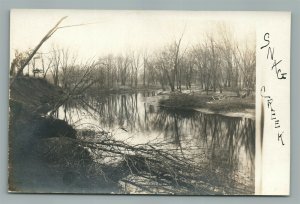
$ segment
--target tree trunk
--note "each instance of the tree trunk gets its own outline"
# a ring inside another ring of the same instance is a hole
[[[11,82],[12,84],[14,81],[14,79],[22,74],[24,69],[28,64],[45,41],[46,41],[59,29],[59,25],[63,20],[67,18],[67,16],[64,16],[66,17],[61,18],[53,28],[49,31],[48,32],[39,43],[34,49],[32,52],[21,66],[17,73],[15,77]]]

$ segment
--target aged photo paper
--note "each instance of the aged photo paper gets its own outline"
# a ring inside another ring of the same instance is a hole
[[[69,193],[92,194],[146,194],[169,195],[289,195],[290,175],[290,56],[291,12],[232,12],[117,10],[87,10],[13,9],[10,16],[9,119],[9,132],[8,191],[12,193]]]

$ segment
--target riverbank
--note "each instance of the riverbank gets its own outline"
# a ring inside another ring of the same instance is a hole
[[[102,189],[104,193],[117,191],[117,184],[110,182],[106,182],[101,172],[96,169],[108,168],[108,171],[115,172],[112,168],[106,167],[95,163],[93,156],[82,140],[77,138],[77,131],[73,127],[63,120],[60,120],[47,115],[55,106],[58,100],[64,96],[64,92],[58,87],[54,86],[43,79],[27,77],[22,77],[14,81],[10,88],[10,96],[9,105],[10,109],[9,128],[9,174],[8,189],[12,192],[20,192],[24,193],[29,192],[47,193],[52,192],[85,193],[83,192],[95,193]]]
[[[220,114],[229,116],[234,117],[240,117],[255,118],[255,98],[252,96],[243,98],[239,97],[236,97],[233,93],[229,92],[221,94],[208,93],[208,95],[203,93],[180,93],[172,93],[168,94],[169,98],[160,100],[159,105],[163,107],[181,109],[192,109],[206,113],[211,114]]]
[[[255,120],[255,95],[247,96],[243,92],[240,97],[237,97],[235,92],[229,91],[223,91],[223,94],[211,92],[207,94],[201,90],[196,88],[192,90],[184,90],[181,92],[172,92],[167,90],[165,91],[158,87],[153,86],[151,87],[146,87],[140,86],[136,87],[124,86],[120,86],[120,87],[107,90],[106,89],[102,90],[91,89],[88,94],[95,96],[111,94],[131,94],[141,92],[147,94],[147,103],[152,105],[157,106],[173,109],[186,109],[199,111],[208,114],[217,114],[232,117],[239,117],[250,118]],[[153,94],[149,94],[150,91]]]

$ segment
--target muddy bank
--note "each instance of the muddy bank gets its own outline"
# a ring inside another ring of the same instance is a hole
[[[44,79],[39,78],[25,77],[21,77],[14,81],[14,83],[10,87],[10,101],[15,101],[23,106],[27,110],[33,114],[37,115],[41,115],[46,113],[52,109],[55,105],[58,99],[64,95],[64,93],[62,89],[51,84]]]
[[[231,117],[244,118],[248,118],[254,120],[255,120],[255,109],[246,109],[234,112],[228,111],[218,111],[218,112],[210,110],[211,109],[199,108],[195,108],[194,110],[207,114],[216,114]]]
[[[55,105],[57,100],[64,94],[61,89],[52,85],[45,80],[36,78],[26,77],[22,77],[14,81],[10,88],[9,111],[10,111],[9,126],[9,132],[11,144],[10,148],[11,152],[17,152],[22,149],[26,149],[31,150],[28,146],[33,144],[39,139],[54,137],[68,137],[75,138],[76,131],[64,121],[55,119],[51,117],[46,117],[46,113],[50,111]]]

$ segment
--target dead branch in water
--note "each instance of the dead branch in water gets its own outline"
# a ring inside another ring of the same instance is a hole
[[[127,171],[127,177],[120,178],[119,182],[123,182],[142,190],[143,192],[152,193],[162,192],[170,194],[180,194],[184,193],[193,194],[203,194],[207,195],[232,193],[232,187],[228,187],[226,183],[221,183],[218,179],[219,175],[213,170],[209,170],[204,163],[200,164],[187,155],[183,155],[180,149],[168,148],[165,144],[157,143],[150,143],[135,145],[130,145],[122,141],[113,140],[112,138],[106,138],[100,141],[95,140],[91,141],[85,139],[81,140],[77,139],[71,139],[79,145],[87,148],[89,152],[93,152],[96,157],[101,159],[110,158],[114,162],[118,161],[117,168],[120,171]],[[243,184],[237,184],[239,188]],[[106,164],[104,160],[102,164]],[[139,177],[141,180],[139,183]],[[247,189],[242,187],[241,189]],[[241,193],[245,193],[243,190]]]

